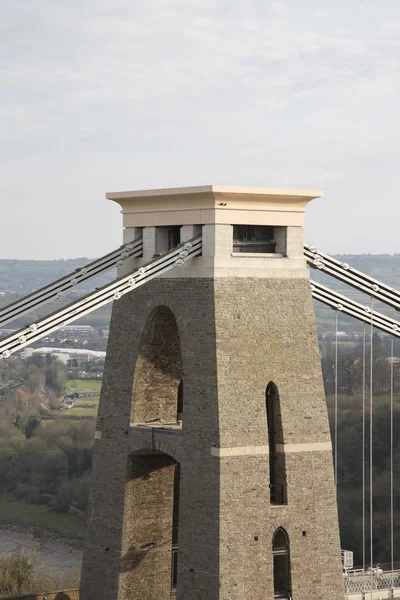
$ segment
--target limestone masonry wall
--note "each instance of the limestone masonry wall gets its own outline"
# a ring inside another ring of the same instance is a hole
[[[225,277],[217,278],[157,278],[114,304],[97,426],[88,521],[88,541],[85,547],[80,600],[169,600],[171,596],[171,553],[173,542],[173,514],[177,509],[175,466],[180,465],[178,565],[176,596],[178,600],[273,600],[274,594],[272,539],[278,527],[284,528],[290,541],[291,592],[294,600],[343,600],[344,595],[330,437],[308,278]],[[276,451],[284,452],[288,503],[276,505],[270,501],[266,387],[272,380],[279,390],[282,432]],[[170,402],[171,395],[159,392],[162,386],[173,386],[175,394],[181,376],[184,383],[183,425],[163,430],[158,423],[132,426],[133,396],[151,398],[153,414],[165,415],[163,403]],[[150,317],[159,306],[167,307],[175,319],[172,327],[161,328],[153,358],[150,343],[143,352],[143,332]],[[134,381],[137,357],[147,374],[140,385],[147,387],[141,392]],[[160,362],[160,347],[165,351],[166,360]],[[168,347],[176,323],[173,348]],[[158,383],[151,391],[152,372]]]

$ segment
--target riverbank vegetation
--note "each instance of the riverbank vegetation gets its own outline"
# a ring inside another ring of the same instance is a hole
[[[59,589],[74,589],[79,586],[80,574],[79,570],[75,571],[71,571],[61,574],[55,571],[51,571],[44,566],[37,565],[36,557],[34,553],[15,553],[4,557],[0,557],[0,596],[8,597],[23,594],[47,593]]]

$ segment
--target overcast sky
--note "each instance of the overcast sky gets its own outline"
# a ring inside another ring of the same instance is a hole
[[[106,191],[207,184],[323,188],[324,199],[312,201],[306,216],[306,240],[330,253],[400,253],[399,223],[400,101],[400,0],[321,0],[0,0],[0,179],[1,199],[0,258],[49,258],[98,256],[121,244],[121,216],[117,205],[103,198]]]

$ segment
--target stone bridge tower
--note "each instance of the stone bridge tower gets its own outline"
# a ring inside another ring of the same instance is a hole
[[[80,600],[271,600],[275,598],[343,600],[344,596],[330,438],[308,273],[303,255],[303,222],[306,203],[322,194],[317,191],[204,186],[200,187],[114,193],[106,195],[122,206],[125,242],[143,236],[143,256],[122,268],[135,268],[179,243],[202,233],[203,254],[118,300],[114,303],[95,441],[94,462],[88,517],[88,540],[85,547]]]

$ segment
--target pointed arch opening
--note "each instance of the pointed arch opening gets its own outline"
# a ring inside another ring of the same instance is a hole
[[[290,557],[289,538],[287,532],[282,528],[280,527],[275,531],[272,542],[273,562],[274,596],[274,598],[291,598],[291,585],[290,562]]]
[[[180,484],[181,471],[179,463],[169,455],[159,451],[141,449],[128,457],[127,473],[125,489],[123,540],[123,553],[121,561],[119,588],[123,596],[136,600],[153,600],[157,598],[169,599],[176,588],[178,580],[178,547]]]
[[[284,442],[281,413],[280,400],[278,388],[274,382],[270,381],[267,386],[266,391],[266,407],[269,449],[269,476],[270,500],[271,504],[287,504],[286,479],[286,472],[284,448]]]
[[[146,323],[141,340],[135,368],[133,388],[131,423],[146,424],[153,426],[169,424],[177,426],[182,425],[183,410],[182,353],[179,332],[175,317],[171,310],[165,306],[158,306],[150,315]]]

